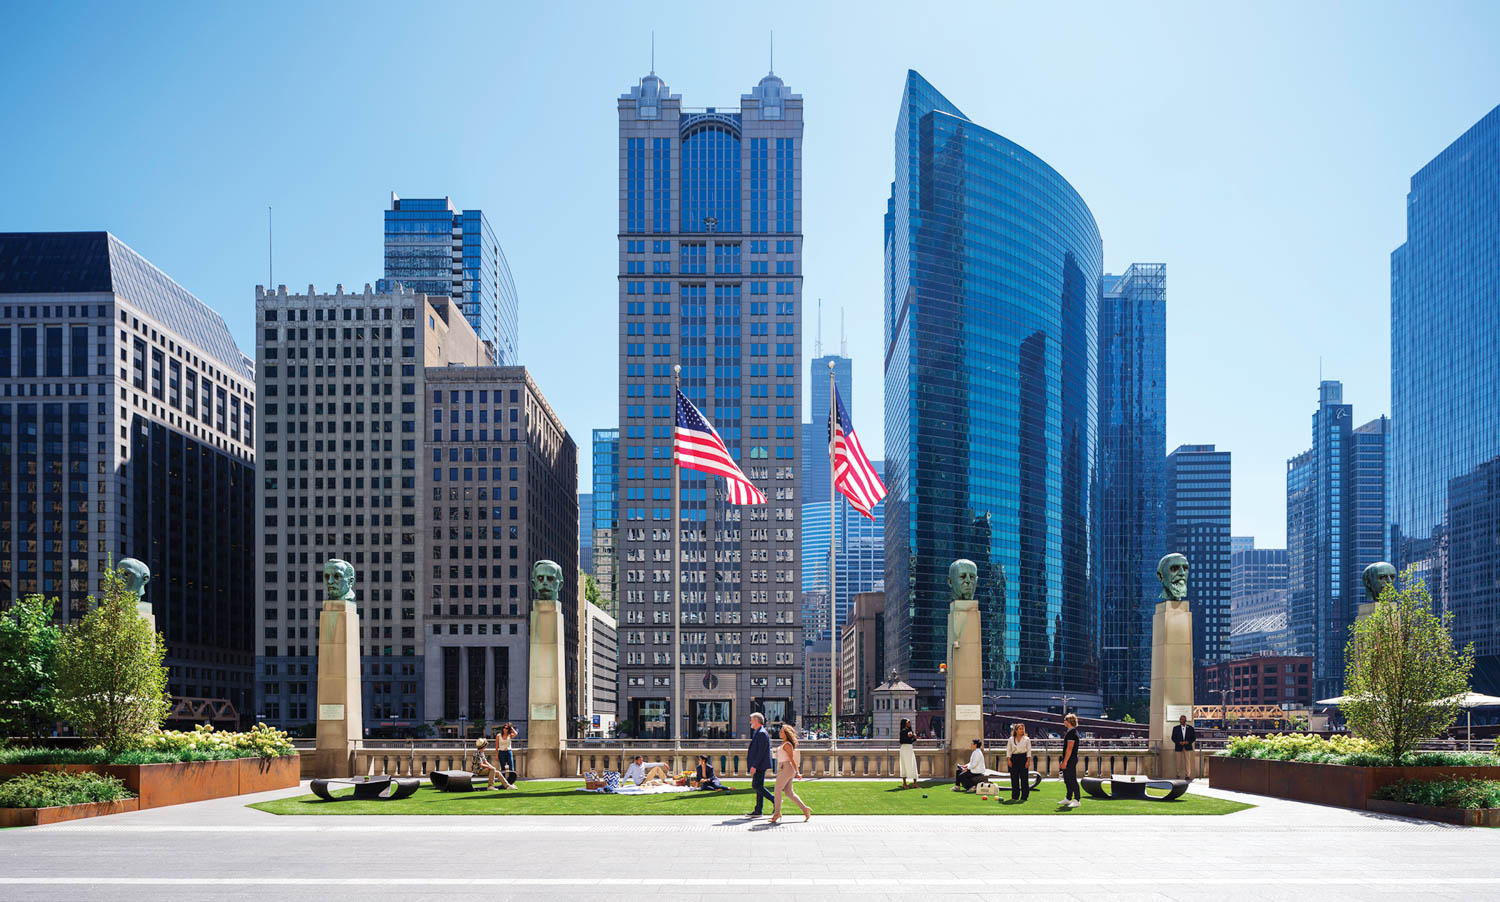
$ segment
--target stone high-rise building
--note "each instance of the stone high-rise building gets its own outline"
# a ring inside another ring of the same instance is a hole
[[[63,622],[81,618],[107,567],[129,556],[145,562],[152,574],[145,594],[167,646],[168,692],[177,697],[228,699],[246,724],[254,715],[253,689],[257,626],[253,588],[246,574],[255,570],[255,528],[244,514],[254,507],[257,392],[254,362],[238,348],[221,316],[113,235],[101,232],[0,233],[0,607],[28,593],[58,598]]]
[[[684,738],[743,731],[747,713],[760,709],[772,724],[795,718],[802,674],[798,566],[801,489],[801,197],[802,99],[771,74],[740,98],[739,108],[690,109],[653,72],[619,98],[619,524],[617,544],[624,716],[642,737],[671,737],[671,717],[679,715]],[[681,390],[709,417],[746,474],[768,495],[768,505],[740,507],[724,502],[723,480],[683,470],[680,524],[672,524],[673,366],[681,364]],[[682,647],[673,649],[672,596],[681,588]],[[672,586],[674,526],[681,528],[682,586]],[[674,656],[681,662],[683,686],[672,687]],[[667,710],[680,687],[685,711]]]

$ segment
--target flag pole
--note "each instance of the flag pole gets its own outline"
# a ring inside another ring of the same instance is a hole
[[[836,393],[835,374],[835,360],[829,360],[829,397],[828,449],[830,468],[830,485],[829,508],[830,541],[828,561],[828,578],[831,624],[830,648],[831,716],[830,732],[831,750],[837,750],[837,730],[839,682],[838,678],[841,662],[839,656],[836,579],[836,514],[838,499],[834,469],[834,440],[838,401]],[[835,773],[839,770],[835,761]]]
[[[673,552],[672,614],[673,622],[673,697],[671,713],[673,748],[673,772],[681,772],[681,649],[680,636],[681,614],[681,542],[680,465],[674,448],[672,458],[673,488],[672,492],[673,508],[672,518]],[[680,382],[681,365],[673,366],[674,382],[674,421]]]

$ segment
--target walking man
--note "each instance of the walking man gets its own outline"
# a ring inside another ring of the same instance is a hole
[[[1188,723],[1186,715],[1180,715],[1178,724],[1173,728],[1171,738],[1175,749],[1176,775],[1178,779],[1192,779],[1190,763],[1196,740],[1196,733],[1194,727]]]
[[[765,779],[771,764],[769,735],[764,726],[764,715],[759,712],[751,712],[750,717],[751,737],[747,757],[747,763],[752,779],[752,791],[754,795],[754,809],[746,816],[751,817],[761,817],[763,813],[763,802],[768,799],[774,800],[773,794],[765,787]]]

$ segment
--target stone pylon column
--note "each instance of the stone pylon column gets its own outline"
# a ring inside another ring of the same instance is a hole
[[[1162,753],[1175,754],[1170,738],[1172,727],[1176,725],[1179,715],[1186,714],[1190,723],[1193,719],[1194,671],[1192,616],[1189,604],[1185,599],[1160,601],[1153,615],[1149,746],[1156,755],[1158,776],[1170,776],[1172,762],[1165,760]]]
[[[332,559],[324,564],[325,599],[319,622],[316,739],[316,771],[319,777],[348,777],[355,773],[355,751],[362,738],[362,699],[360,621],[353,590],[355,570],[348,562]]]
[[[528,731],[526,740],[525,773],[530,779],[562,776],[563,750],[567,720],[566,697],[566,662],[564,646],[565,631],[562,605],[558,598],[563,586],[561,568],[552,561],[538,561],[533,568],[532,583],[535,596],[530,617],[528,701]]]
[[[947,652],[945,710],[945,724],[953,765],[967,762],[970,756],[972,739],[983,739],[983,669],[981,615],[974,596],[977,585],[977,568],[970,560],[957,560],[950,565],[949,585],[952,596],[947,624]]]

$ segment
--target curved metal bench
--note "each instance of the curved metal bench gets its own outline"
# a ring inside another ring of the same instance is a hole
[[[985,775],[986,780],[1006,791],[1009,787],[1009,771],[986,770]],[[1028,772],[1029,786],[1030,791],[1037,791],[1043,779],[1042,773],[1033,770]]]
[[[310,781],[310,788],[313,793],[325,801],[358,800],[395,800],[405,798],[415,793],[421,784],[418,778],[395,778],[387,776],[363,777],[316,779]],[[330,786],[334,784],[354,786],[353,793],[343,796],[333,796]]]
[[[432,771],[429,775],[433,787],[440,792],[464,792],[473,791],[473,780],[474,776],[471,772],[463,770],[447,770],[445,771]]]
[[[1125,799],[1159,801],[1172,801],[1183,795],[1189,787],[1189,781],[1172,779],[1156,779],[1138,776],[1122,776],[1117,775],[1109,778],[1085,777],[1080,780],[1082,789],[1093,797],[1103,799]],[[1147,789],[1164,790],[1166,795],[1151,795]]]

